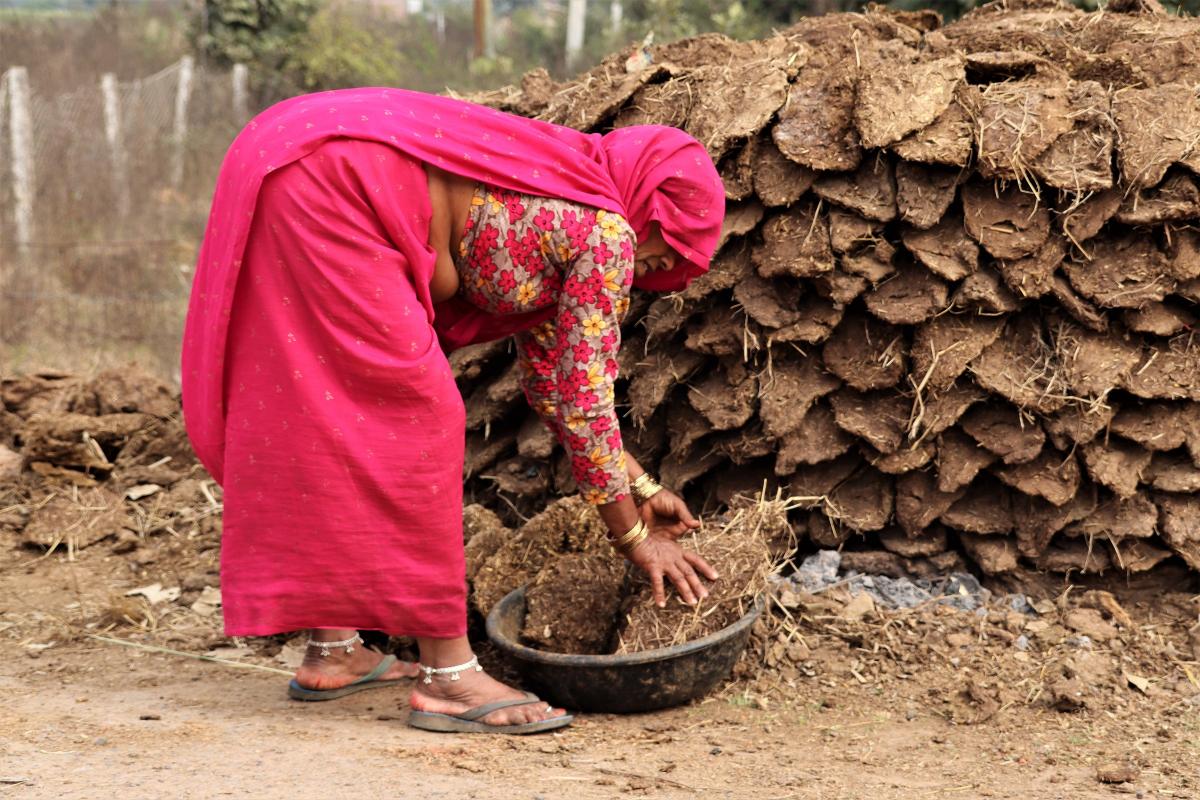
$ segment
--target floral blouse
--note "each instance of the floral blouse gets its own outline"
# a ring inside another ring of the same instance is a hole
[[[515,314],[556,306],[558,312],[549,320],[516,336],[522,388],[532,408],[545,420],[571,457],[574,476],[586,501],[595,504],[612,502],[629,495],[627,466],[615,409],[614,384],[618,372],[617,354],[620,343],[620,322],[628,309],[633,276],[635,235],[623,216],[566,201],[520,194],[481,185],[476,188],[456,264],[463,296],[474,306],[495,314]]]

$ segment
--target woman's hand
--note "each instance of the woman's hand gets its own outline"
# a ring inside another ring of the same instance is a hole
[[[652,529],[659,529],[677,540],[686,533],[701,528],[701,523],[691,513],[682,499],[670,490],[663,489],[642,504],[639,509],[640,518]]]
[[[669,578],[685,602],[692,606],[709,595],[708,590],[700,579],[701,575],[711,581],[718,580],[718,574],[702,557],[695,553],[682,548],[667,528],[650,525],[650,531],[646,539],[629,553],[627,557],[647,574],[650,580],[655,603],[661,608],[666,606],[664,576]]]

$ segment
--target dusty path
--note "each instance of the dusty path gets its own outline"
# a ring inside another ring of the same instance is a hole
[[[334,704],[311,706],[288,702],[276,677],[156,655],[81,645],[32,659],[23,656],[0,661],[0,691],[7,698],[0,713],[0,778],[26,778],[29,782],[0,789],[3,798],[152,798],[269,797],[322,798],[344,796],[357,786],[365,797],[602,798],[625,792],[649,792],[658,797],[811,798],[912,798],[917,797],[1076,798],[1111,797],[1112,791],[1099,788],[1086,761],[1090,733],[1085,719],[1064,729],[1055,726],[1025,741],[1009,741],[1011,730],[953,727],[940,720],[876,712],[751,709],[723,699],[665,713],[621,718],[588,716],[565,734],[522,739],[430,735],[404,727],[400,689],[361,694]],[[1037,754],[1049,746],[1061,762],[1051,767]]]
[[[174,798],[259,797],[322,798],[345,796],[448,798],[602,798],[631,793],[667,797],[708,797],[834,800],[968,797],[1086,800],[1137,791],[1098,784],[1093,763],[1116,752],[1132,753],[1165,745],[1148,730],[1126,727],[1122,736],[1084,716],[1026,714],[998,725],[954,726],[936,717],[889,709],[750,708],[733,693],[689,708],[633,717],[586,716],[565,734],[521,739],[432,735],[408,729],[403,725],[403,690],[384,690],[314,707],[291,702],[282,694],[281,677],[106,646],[79,645],[50,650],[35,660],[10,650],[0,664],[0,778],[27,782],[0,787],[0,798]],[[1192,758],[1192,778],[1144,770],[1136,786],[1148,797],[1194,797],[1197,732],[1183,751]]]
[[[951,724],[945,701],[985,666],[1017,663],[1011,647],[988,645],[953,670],[939,657],[914,655],[905,677],[885,680],[869,670],[871,654],[864,648],[846,650],[827,636],[809,634],[816,671],[779,692],[763,688],[783,675],[755,666],[756,681],[734,683],[700,704],[645,716],[588,715],[565,733],[528,738],[438,736],[404,726],[406,688],[399,687],[312,706],[286,700],[283,675],[235,668],[101,643],[86,636],[94,632],[201,653],[232,644],[220,635],[217,615],[202,616],[176,603],[127,607],[126,589],[157,581],[188,584],[186,571],[206,576],[213,550],[196,556],[196,543],[167,536],[149,540],[138,559],[91,547],[68,558],[0,543],[0,780],[0,800],[263,797],[570,798],[578,800],[619,796],[750,798],[769,800],[916,800],[920,798],[1027,798],[1071,800],[1125,796],[1192,798],[1200,796],[1200,719],[1191,693],[1152,688],[1148,695],[1119,687],[1103,705],[1066,715],[1039,703],[1009,703],[980,725]],[[1097,765],[1133,763],[1139,770],[1134,782],[1114,787],[1097,781]],[[253,639],[243,661],[278,668],[268,642]],[[137,625],[111,623],[114,608],[144,615]]]

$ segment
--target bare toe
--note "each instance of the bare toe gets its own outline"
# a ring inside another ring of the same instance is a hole
[[[414,688],[409,705],[417,711],[457,715],[485,704],[510,700],[518,703],[509,707],[498,709],[482,717],[479,721],[492,726],[522,725],[565,715],[563,709],[555,709],[541,700],[519,702],[528,696],[519,690],[496,681],[484,673],[466,673],[457,681],[436,681],[428,685],[419,682]]]
[[[420,673],[418,666],[412,662],[397,660],[385,674],[382,679],[389,680],[398,680],[417,677]]]

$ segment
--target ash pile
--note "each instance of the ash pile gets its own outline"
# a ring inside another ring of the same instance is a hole
[[[1149,0],[1090,13],[1056,2],[994,2],[943,28],[935,13],[881,10],[808,19],[768,39],[741,43],[713,34],[612,57],[590,72],[562,85],[535,71],[517,86],[473,98],[496,107],[594,132],[642,122],[680,126],[705,143],[724,178],[729,207],[724,238],[711,272],[679,295],[636,297],[625,328],[620,393],[630,451],[698,506],[714,509],[739,493],[777,487],[810,501],[798,521],[811,546],[836,548],[860,542],[907,557],[960,548],[988,575],[1030,566],[1053,572],[1146,571],[1169,559],[1200,569],[1200,351],[1191,330],[1200,293],[1200,100],[1200,21],[1166,15]],[[502,343],[460,351],[451,361],[468,404],[468,493],[495,508],[539,509],[551,495],[574,491],[567,461],[520,396],[512,352]]]

